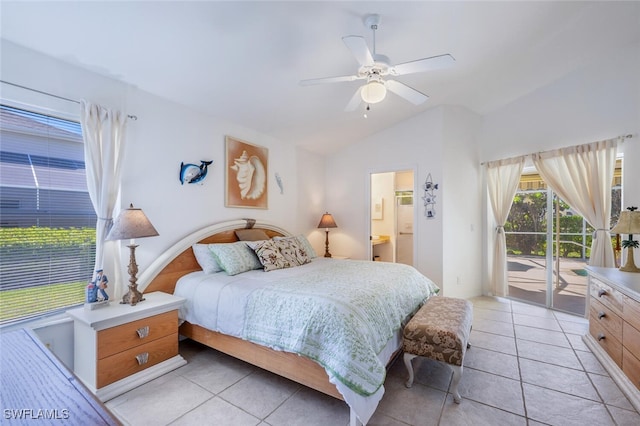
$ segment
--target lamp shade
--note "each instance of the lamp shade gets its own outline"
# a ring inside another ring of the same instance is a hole
[[[614,227],[610,232],[614,234],[640,234],[640,211],[636,210],[632,211],[626,210],[621,212],[620,217],[617,223]]]
[[[362,87],[361,92],[361,97],[365,103],[374,104],[382,101],[386,96],[387,90],[385,86],[382,82],[376,80],[372,80]]]
[[[324,213],[322,217],[318,226],[318,228],[337,228],[337,227],[336,223],[331,214],[328,213]]]
[[[160,235],[140,208],[134,208],[131,203],[130,207],[120,212],[105,240],[116,240],[131,239],[155,236]]]

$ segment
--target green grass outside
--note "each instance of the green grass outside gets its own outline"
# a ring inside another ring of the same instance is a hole
[[[31,317],[59,309],[83,303],[85,299],[85,292],[86,282],[74,282],[72,283],[54,284],[46,286],[0,291],[0,324],[10,320],[16,320]]]

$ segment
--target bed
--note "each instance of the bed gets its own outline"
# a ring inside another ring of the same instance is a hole
[[[162,291],[183,296],[188,300],[181,312],[180,334],[210,347],[344,401],[350,406],[351,424],[367,423],[383,394],[384,371],[370,363],[382,363],[382,369],[393,357],[401,345],[401,327],[426,299],[438,291],[436,285],[410,267],[374,262],[313,258],[310,262],[291,268],[276,268],[270,272],[254,269],[239,273],[205,272],[191,249],[195,243],[225,249],[238,245],[245,247],[246,243],[238,243],[237,231],[245,229],[262,230],[268,238],[291,240],[296,238],[280,227],[247,219],[211,225],[184,238],[164,253],[140,276],[139,283],[143,292]],[[372,275],[387,276],[377,284],[383,290],[395,286],[396,276],[407,276],[407,289],[394,296],[393,312],[381,314],[383,309],[372,295],[374,290],[366,289],[359,293],[357,278],[363,276],[372,268],[377,268]],[[335,333],[341,324],[315,326],[317,315],[332,319],[343,318],[350,323],[354,317],[359,320],[358,333],[367,338],[358,338],[350,331],[328,340],[322,333]],[[296,336],[275,336],[278,328],[289,330],[295,325],[285,321],[302,322],[310,342],[300,343]],[[307,312],[317,310],[300,307],[306,303],[315,303],[339,314],[330,315],[318,308],[321,313],[303,320],[299,318]],[[335,340],[354,347],[346,351],[338,347],[318,348],[329,340]],[[325,287],[330,294],[352,302],[329,304],[322,293]],[[347,352],[358,353],[358,362],[342,362]],[[369,341],[375,349],[375,360],[361,346],[367,346]],[[372,328],[388,331],[373,338]],[[289,312],[285,320],[271,311]],[[262,297],[270,307],[278,304],[278,309],[265,309]],[[203,305],[202,300],[213,300],[217,302]],[[234,316],[240,323],[229,321]],[[294,316],[287,310],[296,311]]]

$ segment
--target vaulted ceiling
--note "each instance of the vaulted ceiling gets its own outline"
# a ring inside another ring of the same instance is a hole
[[[640,2],[481,2],[396,2],[345,2],[143,1],[117,2],[101,1],[30,2],[1,0],[1,37],[92,71],[118,79],[159,96],[318,152],[328,152],[442,104],[463,106],[481,115],[489,113],[594,61],[600,60],[613,52],[640,42]],[[367,119],[363,118],[364,104],[352,113],[343,111],[362,81],[302,87],[299,80],[353,74],[359,66],[340,38],[347,35],[363,35],[372,49],[371,33],[362,20],[370,13],[380,14],[382,20],[376,35],[376,52],[388,56],[392,64],[448,53],[457,60],[452,68],[402,76],[396,79],[430,96],[427,102],[417,107],[393,94],[372,107]]]

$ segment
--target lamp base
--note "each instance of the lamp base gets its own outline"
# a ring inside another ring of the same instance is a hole
[[[634,250],[631,246],[630,248],[627,248],[627,259],[625,265],[621,266],[619,269],[620,271],[627,272],[640,273],[640,268],[636,267],[634,260]]]
[[[327,258],[331,258],[332,256],[329,251],[329,237],[328,239],[329,232],[327,228],[326,230],[325,248],[325,252],[324,257]]]
[[[122,301],[119,303],[124,304],[129,304],[134,307],[137,303],[145,300],[142,294],[137,290],[137,286],[133,287],[129,285],[129,291],[124,295]]]

